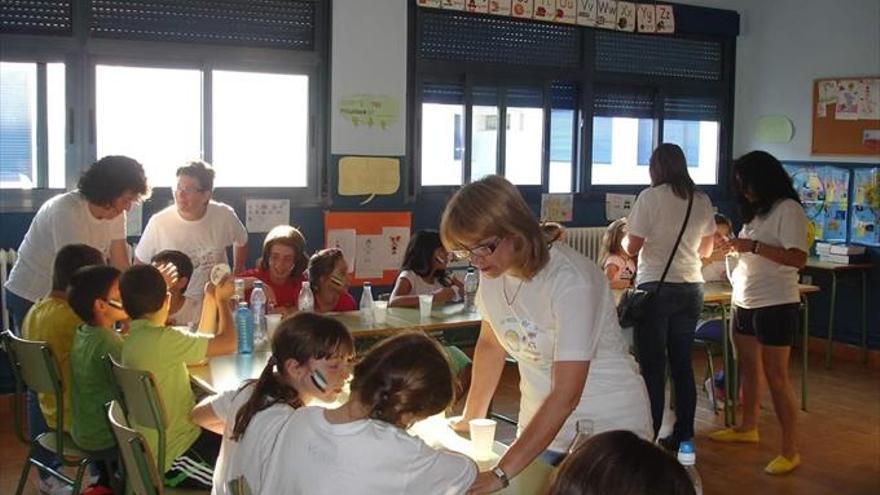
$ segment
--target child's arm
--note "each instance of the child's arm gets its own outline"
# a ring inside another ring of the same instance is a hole
[[[217,306],[215,295],[214,285],[209,282],[205,284],[204,295],[201,310],[198,329],[200,333],[213,334],[217,332],[216,316],[217,310],[216,306]]]
[[[209,357],[217,355],[228,354],[235,352],[237,348],[237,336],[234,324],[230,302],[234,292],[231,277],[227,277],[219,286],[214,289],[214,294],[216,314],[219,318],[217,330],[214,338],[209,341],[206,356]],[[213,314],[209,317],[213,321],[215,316]]]
[[[626,279],[617,279],[617,275],[620,271],[620,267],[611,263],[605,265],[604,271],[606,276],[609,281],[609,285],[611,289],[623,289],[627,288],[631,286],[631,281]]]
[[[412,286],[409,280],[405,278],[398,278],[390,297],[388,307],[417,307],[419,304],[419,300],[418,296],[412,294]]]
[[[225,420],[217,415],[213,408],[212,403],[215,397],[207,397],[194,407],[190,414],[190,420],[195,424],[203,428],[223,436],[225,424]]]

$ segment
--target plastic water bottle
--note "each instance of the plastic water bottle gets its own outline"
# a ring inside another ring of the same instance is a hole
[[[475,267],[468,267],[466,275],[463,282],[464,288],[464,309],[468,312],[473,312],[475,309],[475,297],[478,287],[479,280],[474,268]]]
[[[300,292],[298,297],[298,301],[297,305],[299,311],[314,311],[314,296],[310,287],[310,283],[307,281],[303,281]]]
[[[371,283],[366,281],[363,286],[363,290],[360,301],[359,307],[363,320],[367,323],[372,323],[374,318],[373,310],[374,302],[372,294]]]
[[[680,444],[677,456],[678,460],[684,467],[693,484],[696,495],[702,495],[703,492],[701,479],[696,467],[696,455],[694,446],[692,441],[683,441]]]
[[[264,290],[262,281],[256,279],[251,295],[251,309],[253,314],[254,324],[254,338],[256,342],[261,343],[266,339],[267,332],[266,325],[266,317],[265,319],[267,298]]]
[[[237,336],[237,345],[239,354],[249,354],[253,352],[254,339],[253,326],[253,315],[246,302],[240,301],[235,313],[235,324]]]
[[[233,300],[237,303],[246,300],[244,299],[245,289],[245,283],[244,279],[240,278],[234,278],[234,291]]]

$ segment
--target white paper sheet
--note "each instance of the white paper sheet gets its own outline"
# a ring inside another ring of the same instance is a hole
[[[573,194],[550,194],[542,193],[541,214],[541,221],[568,222],[573,220]]]
[[[348,266],[348,274],[354,271],[356,260],[356,233],[355,229],[334,229],[328,231],[325,247],[330,248],[338,248],[342,250],[344,257]]]
[[[355,277],[360,279],[381,278],[383,274],[384,264],[382,244],[383,235],[358,235],[357,240],[355,270]]]
[[[248,232],[253,233],[267,232],[276,226],[289,224],[290,218],[290,200],[286,199],[248,199],[246,202],[246,225]]]
[[[627,216],[637,196],[633,195],[606,193],[606,218],[609,222]]]
[[[385,261],[383,269],[390,270],[396,270],[400,269],[404,256],[406,248],[410,239],[410,230],[406,227],[384,227],[382,234],[382,247],[385,252],[382,256]]]

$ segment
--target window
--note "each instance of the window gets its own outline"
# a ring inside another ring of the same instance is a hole
[[[698,184],[717,184],[720,130],[718,102],[717,98],[697,96],[667,95],[664,100],[663,142],[678,144],[684,152],[692,179]]]
[[[426,83],[423,88],[421,138],[421,183],[426,186],[449,185],[461,185],[463,173],[463,153],[461,148],[464,134],[464,118],[463,93],[460,85],[439,83]]]
[[[307,185],[309,99],[309,77],[304,75],[268,74],[245,72],[213,71],[213,164],[217,170],[217,185],[223,187],[257,187],[271,185],[275,187],[303,187]]]
[[[596,185],[627,184],[649,184],[650,180],[647,166],[654,147],[654,98],[652,90],[641,88],[597,87],[594,96],[594,108],[592,146],[592,171],[591,182]]]
[[[549,175],[548,192],[553,193],[567,193],[572,192],[572,176],[577,157],[577,144],[578,130],[575,126],[576,122],[578,102],[576,85],[572,83],[554,82],[551,87],[550,140]]]
[[[543,95],[541,88],[526,88],[514,87],[507,90],[507,127],[505,131],[505,159],[504,176],[514,184],[521,185],[541,185],[541,179],[544,124]]]
[[[131,67],[97,65],[96,70],[96,131],[97,156],[102,157],[108,155],[124,155],[137,159],[144,167],[151,186],[172,186],[176,181],[175,170],[190,160],[203,158],[201,114],[202,77],[200,71],[193,70]]]
[[[0,189],[30,189],[40,187],[63,188],[65,184],[65,68],[64,63],[40,63],[0,62]]]

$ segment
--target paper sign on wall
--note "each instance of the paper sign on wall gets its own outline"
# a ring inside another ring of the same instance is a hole
[[[608,29],[616,29],[617,13],[617,2],[614,0],[598,0],[597,4],[596,27]]]
[[[652,33],[656,31],[655,18],[656,10],[653,4],[637,4],[637,23],[638,31],[644,33]]]
[[[609,222],[621,218],[628,216],[632,206],[635,203],[636,195],[618,194],[608,193],[606,196],[606,218]]]
[[[355,260],[355,277],[361,279],[381,278],[383,276],[384,264],[382,242],[382,235],[357,235],[357,241]]]
[[[635,30],[636,20],[636,8],[634,3],[621,1],[617,5],[617,29],[621,31],[633,32]]]
[[[410,229],[406,227],[384,227],[382,231],[382,242],[385,253],[383,257],[386,261],[384,269],[391,270],[397,270],[401,267],[406,249],[410,239]]]
[[[541,221],[568,222],[573,219],[573,194],[550,194],[542,193],[541,212]]]
[[[290,219],[290,200],[286,199],[248,199],[246,202],[246,225],[248,232],[255,233],[267,232],[276,226],[288,224]]]
[[[655,17],[656,21],[656,33],[674,33],[675,27],[674,13],[671,5],[657,5]]]
[[[556,11],[554,20],[557,22],[569,24],[574,24],[576,21],[577,8],[576,7],[576,0],[557,0],[556,5]]]
[[[142,232],[143,204],[138,202],[132,204],[131,209],[126,214],[126,236],[140,236]]]
[[[552,21],[555,16],[555,0],[534,0],[533,19],[537,20]]]
[[[386,95],[356,94],[341,97],[339,103],[339,112],[341,116],[355,127],[363,126],[385,130],[397,122],[400,117],[400,104],[398,99],[392,96]]]
[[[511,15],[511,0],[490,0],[489,5],[489,13],[496,15],[507,16]]]
[[[818,90],[817,115],[818,117],[823,118],[827,116],[827,106],[830,105],[836,104],[837,100],[837,81],[832,80],[818,82]]]
[[[325,246],[328,248],[338,248],[343,252],[343,256],[348,266],[348,274],[354,271],[356,259],[356,233],[355,229],[332,229],[327,232],[327,237]]]
[[[465,10],[469,12],[478,13],[486,13],[488,10],[489,0],[466,0],[465,6]]]
[[[441,1],[443,0],[417,0],[419,6],[429,7],[440,8],[441,6]]]
[[[382,195],[393,194],[398,191],[400,184],[400,171],[399,160],[394,158],[360,157],[344,157],[339,160],[339,171],[338,194],[342,196],[349,196],[370,195],[361,204],[371,201],[377,194]]]
[[[511,10],[511,14],[513,17],[524,18],[532,18],[534,5],[533,0],[513,0]]]
[[[577,24],[579,25],[591,27],[595,26],[597,13],[597,0],[577,0]]]
[[[446,9],[455,10],[464,10],[465,0],[442,0],[442,8]]]

